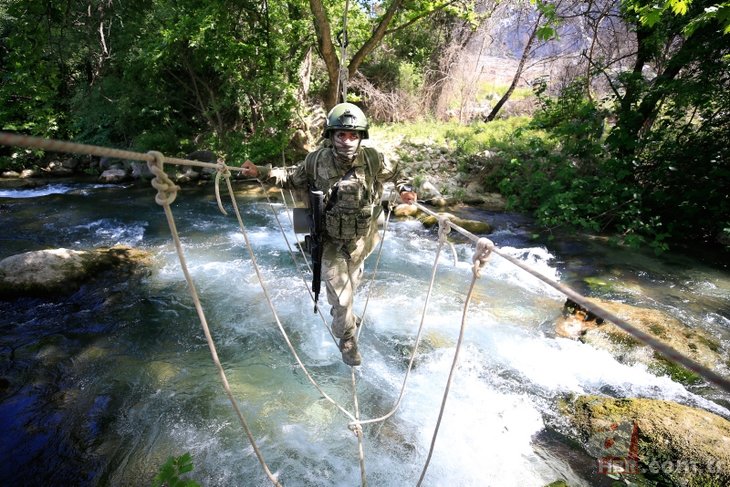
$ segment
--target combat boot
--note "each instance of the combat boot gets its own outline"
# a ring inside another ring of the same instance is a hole
[[[361,364],[362,360],[360,353],[359,353],[355,336],[351,336],[346,338],[341,338],[339,342],[339,347],[342,355],[342,359],[344,363],[350,366],[358,366]]]

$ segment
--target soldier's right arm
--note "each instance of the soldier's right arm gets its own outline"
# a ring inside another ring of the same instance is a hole
[[[277,185],[286,188],[303,188],[307,187],[307,178],[305,165],[303,161],[296,165],[292,166],[274,168],[270,165],[260,166],[254,164],[247,159],[242,166],[242,172],[243,176],[254,177],[264,180],[269,179],[274,179]]]

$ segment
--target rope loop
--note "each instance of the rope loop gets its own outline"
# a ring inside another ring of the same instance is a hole
[[[485,265],[494,248],[494,245],[492,241],[483,237],[477,240],[475,252],[473,258],[473,273],[476,278],[480,277],[480,271]]]
[[[229,182],[231,174],[227,165],[222,162],[217,162],[217,170],[215,178],[215,193],[217,204],[219,209],[223,215],[229,215],[226,211],[223,206],[220,195],[220,182],[221,176],[225,178]]]
[[[155,177],[150,183],[158,192],[155,197],[156,204],[163,206],[172,204],[176,198],[177,192],[181,188],[172,182],[164,171],[163,166],[165,158],[161,152],[155,151],[150,151],[147,153],[153,157],[153,161],[148,161],[148,167]]]
[[[438,216],[439,229],[438,234],[439,238],[439,242],[444,243],[447,241],[447,235],[452,231],[451,223],[448,219],[440,216]]]

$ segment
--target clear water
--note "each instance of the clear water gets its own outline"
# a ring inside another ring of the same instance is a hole
[[[151,250],[155,263],[148,276],[122,281],[106,275],[64,299],[25,299],[0,303],[0,457],[0,480],[6,485],[148,485],[168,456],[191,452],[195,466],[192,477],[207,486],[270,486],[222,388],[187,289],[163,213],[151,188],[68,185],[0,193],[0,213],[3,219],[0,258],[23,251],[56,247],[79,249],[123,244]],[[564,296],[495,255],[483,271],[466,318],[465,339],[424,486],[541,486],[563,477],[575,485],[598,485],[602,481],[581,465],[579,452],[567,463],[560,447],[545,448],[537,439],[544,435],[546,418],[556,416],[556,400],[569,393],[663,398],[702,407],[729,417],[727,396],[706,386],[690,390],[668,378],[654,376],[643,367],[622,365],[604,351],[554,336],[551,325],[560,313]],[[211,186],[182,190],[173,208],[189,265],[230,384],[270,469],[288,486],[349,486],[361,484],[357,439],[347,427],[348,418],[316,391],[296,364],[277,327],[234,216],[219,214]],[[472,213],[495,223],[494,243],[542,273],[585,292],[582,277],[595,276],[613,283],[608,297],[666,310],[691,325],[706,329],[727,346],[730,335],[730,275],[723,266],[712,268],[678,256],[656,257],[613,250],[597,242],[536,243],[528,238],[530,224],[513,215]],[[439,260],[436,283],[425,321],[423,344],[398,412],[386,422],[364,427],[365,476],[371,486],[415,486],[427,457],[461,325],[465,297],[471,278],[471,244],[457,243],[458,264],[446,250]],[[377,275],[370,281],[375,255],[367,262],[365,282],[355,303],[359,312],[371,293],[360,342],[365,363],[356,371],[358,404],[362,418],[374,418],[389,412],[397,400],[423,308],[437,246],[437,235],[413,221],[392,222]],[[310,373],[330,397],[353,412],[351,370],[342,364],[335,344],[313,309],[306,288],[310,276],[297,271],[268,204],[260,200],[239,200],[251,244],[278,317]],[[296,241],[282,205],[273,206],[291,242]]]

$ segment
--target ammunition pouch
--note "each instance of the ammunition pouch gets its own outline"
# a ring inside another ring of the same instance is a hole
[[[325,215],[325,226],[327,234],[332,238],[342,240],[352,240],[365,235],[369,232],[373,213],[373,206],[368,206],[351,212],[336,207],[329,211]]]

